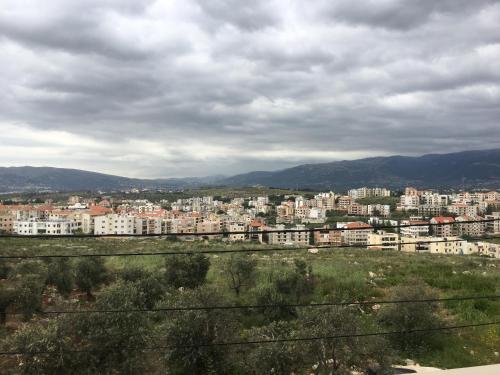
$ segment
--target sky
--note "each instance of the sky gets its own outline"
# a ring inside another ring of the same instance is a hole
[[[500,0],[256,0],[252,1],[234,0],[0,0],[0,166],[30,165],[76,168],[134,177],[172,177],[228,175],[254,170],[274,170],[304,163],[390,155],[418,155],[500,147]]]

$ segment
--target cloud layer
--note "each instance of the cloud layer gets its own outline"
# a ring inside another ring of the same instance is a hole
[[[0,145],[3,165],[45,165],[74,167],[139,177],[172,177],[193,175],[228,174],[255,169],[274,169],[304,162],[395,154],[414,154],[500,147],[500,1],[432,0],[371,0],[331,1],[260,0],[249,2],[230,0],[197,1],[193,0],[52,0],[46,3],[34,0],[0,0]]]

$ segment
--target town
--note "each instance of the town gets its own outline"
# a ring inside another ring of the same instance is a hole
[[[433,254],[478,254],[500,259],[500,245],[487,241],[487,236],[500,235],[500,193],[496,191],[443,193],[409,187],[399,193],[383,188],[363,188],[350,189],[345,195],[332,192],[273,195],[246,197],[202,196],[173,200],[123,199],[104,194],[89,198],[74,195],[64,202],[47,201],[42,204],[21,204],[14,200],[0,206],[0,233],[23,236],[44,235],[93,235],[97,236],[112,235],[130,236],[180,234],[183,240],[201,239],[234,242],[253,242],[283,246],[347,246],[410,252],[425,252]]]

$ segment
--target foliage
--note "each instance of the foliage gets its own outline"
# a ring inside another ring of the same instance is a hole
[[[159,328],[168,347],[165,352],[165,360],[172,374],[232,374],[233,363],[230,359],[231,347],[217,346],[212,344],[228,341],[236,337],[233,327],[234,317],[225,311],[205,310],[192,310],[174,314]],[[192,290],[186,290],[180,293],[177,299],[166,306],[214,306],[223,304],[223,300],[214,290],[203,287]]]
[[[104,282],[107,278],[107,270],[101,258],[94,257],[92,258],[83,258],[77,261],[75,268],[75,278],[76,284],[81,291],[87,293],[88,297],[92,297],[92,290],[97,287]]]
[[[417,331],[431,329],[445,325],[443,320],[439,314],[439,307],[437,303],[405,303],[401,304],[386,305],[381,309],[379,317],[380,321],[384,326],[393,331],[405,331],[410,333],[405,334],[391,335],[391,339],[395,347],[401,348],[405,352],[410,353],[421,352],[434,349],[439,345],[437,333],[431,332],[419,332]],[[432,299],[437,298],[436,293],[423,283],[417,281],[411,286],[399,286],[394,288],[391,294],[392,300],[411,300]]]
[[[74,276],[71,263],[68,258],[58,258],[51,260],[48,264],[48,273],[47,282],[48,284],[56,286],[60,294],[67,297],[70,293],[73,287],[74,283]]]
[[[150,325],[147,314],[137,312],[104,314],[83,314],[72,322],[75,336],[80,340],[87,351],[83,357],[87,367],[96,373],[110,373],[131,374],[142,373],[145,368],[144,354],[141,350],[148,346],[150,332]],[[138,309],[144,305],[143,297],[139,289],[131,283],[120,281],[103,290],[97,297],[95,309],[106,310]]]
[[[382,372],[390,366],[390,354],[383,339],[372,339],[365,337],[358,337],[348,336],[362,333],[361,328],[363,324],[358,314],[350,308],[338,307],[328,307],[305,312],[301,317],[301,322],[303,326],[303,332],[306,337],[333,337],[319,340],[312,340],[306,345],[308,357],[313,358],[313,362],[318,364],[313,373],[320,374],[351,374],[353,370],[362,372],[369,368],[376,368]],[[339,338],[333,338],[336,336],[346,336]]]
[[[205,283],[206,279],[206,276],[210,266],[210,261],[208,257],[202,254],[188,254],[190,255],[169,256],[165,258],[165,278],[168,285],[177,288],[183,287],[190,288],[195,288]]]
[[[19,312],[23,314],[24,320],[29,320],[35,312],[41,310],[42,300],[42,296],[47,278],[48,273],[46,265],[39,261],[24,261],[17,264],[8,277],[16,287],[15,299],[14,302]]]
[[[297,343],[291,342],[277,342],[264,345],[255,345],[245,349],[245,354],[241,356],[244,360],[242,365],[244,373],[253,374],[284,374],[303,373],[304,367],[307,360],[302,342]],[[261,340],[270,341],[279,338],[294,338],[299,337],[300,333],[292,324],[282,321],[276,321],[262,327],[254,327],[245,332],[245,339],[249,341],[256,341]]]
[[[254,283],[256,274],[255,275],[256,261],[247,255],[231,255],[222,261],[222,265],[223,275],[231,289],[235,292],[236,296],[239,296],[242,289],[250,287]]]
[[[68,350],[71,348],[71,339],[68,335],[68,329],[62,322],[62,318],[58,318],[51,321],[46,325],[40,323],[23,325],[8,341],[7,346],[9,351],[20,352],[24,354],[15,357],[16,365],[12,367],[11,374],[22,374],[31,375],[42,374],[55,375],[69,373],[87,373],[85,364],[79,363],[76,356]]]

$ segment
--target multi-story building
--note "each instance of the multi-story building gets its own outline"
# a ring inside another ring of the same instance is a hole
[[[125,235],[132,235],[136,233],[135,222],[134,216],[129,215],[111,214],[107,214],[109,215],[97,216],[94,219],[94,234],[99,235],[110,235],[114,234]]]
[[[390,209],[390,205],[376,204],[371,204],[367,206],[367,214],[370,216],[376,216],[389,217],[390,215],[391,210]]]
[[[425,205],[420,205],[418,208],[418,215],[425,217],[431,217],[440,216],[444,214],[445,212],[445,206]]]
[[[401,236],[400,241],[400,250],[405,252],[422,253],[427,253],[431,250],[429,246],[431,241],[437,240],[437,238],[428,236],[414,237],[409,237]]]
[[[315,203],[315,207],[321,208],[327,210],[333,210],[335,207],[335,195],[332,191],[328,193],[322,193],[318,194],[314,197]]]
[[[40,219],[29,219],[31,220],[14,221],[13,226],[13,232],[20,235],[70,235],[81,230],[81,223],[82,222],[68,219],[54,219],[50,220]]]
[[[455,221],[453,217],[434,217],[430,220],[430,224],[432,224],[431,229],[433,235],[439,237],[450,237],[454,235],[454,225]]]
[[[382,231],[379,231],[376,233],[369,233],[367,239],[368,249],[381,250],[399,250],[399,234]]]
[[[348,191],[348,194],[353,200],[366,198],[373,197],[389,197],[391,193],[390,190],[383,188],[371,188],[364,187],[356,189],[352,189]]]
[[[466,240],[461,240],[457,237],[447,237],[445,238],[433,238],[433,242],[429,243],[429,253],[432,254],[460,255],[464,255],[469,254],[471,250]]]
[[[453,214],[459,216],[477,216],[479,212],[479,206],[477,205],[455,204],[447,207],[447,211],[451,214]]]
[[[348,215],[357,216],[367,216],[368,214],[368,206],[366,205],[362,205],[357,203],[353,203],[347,207],[347,209]]]
[[[272,245],[305,246],[309,245],[310,239],[310,232],[305,226],[300,224],[293,228],[287,230],[284,225],[279,224],[274,228],[266,228],[273,231],[272,233],[268,233],[268,243]]]
[[[15,216],[10,209],[10,206],[4,206],[0,205],[0,232],[4,232],[9,233],[13,232],[13,224],[15,217]]]
[[[429,222],[421,220],[404,220],[399,224],[401,224],[400,233],[402,237],[409,237],[414,238],[428,236],[429,234]]]
[[[314,232],[314,244],[318,246],[340,246],[342,243],[342,238],[341,231],[337,230],[331,230],[328,226],[324,226],[323,229]]]
[[[415,195],[402,195],[400,198],[400,203],[399,201],[398,209],[405,211],[406,210],[414,210],[418,208],[420,203],[419,196]]]
[[[425,191],[421,193],[420,198],[420,204],[430,206],[447,206],[449,202],[449,196],[436,193],[428,191]]]
[[[484,235],[486,230],[486,223],[484,223],[484,218],[477,216],[471,216],[463,215],[455,218],[455,231],[458,236],[478,237]]]
[[[351,204],[352,206],[353,200],[350,196],[340,196],[338,200],[338,208],[346,211]]]
[[[347,224],[341,223],[336,224],[341,226],[342,230],[343,243],[349,245],[355,246],[357,245],[362,246],[366,246],[368,242],[368,235],[373,231],[373,227],[371,225],[361,222],[352,222]]]
[[[486,224],[486,231],[489,233],[495,234],[499,234],[500,232],[500,212],[493,212],[492,214],[488,215],[485,216],[485,220],[489,220]]]
[[[246,232],[247,229],[245,223],[234,222],[230,223],[228,228],[229,232]],[[244,241],[246,237],[246,233],[238,233],[234,234],[230,234],[228,238],[230,242],[237,242]]]

